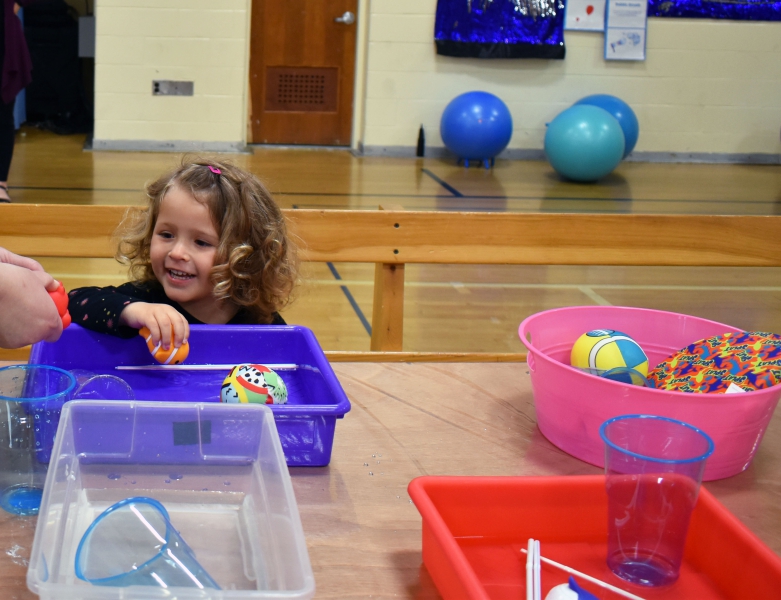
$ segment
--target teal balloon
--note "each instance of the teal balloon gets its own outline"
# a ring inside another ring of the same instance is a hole
[[[630,106],[618,97],[606,94],[598,94],[585,97],[575,103],[576,105],[585,104],[599,107],[604,109],[617,119],[621,127],[624,134],[625,140],[624,158],[632,151],[636,144],[639,134],[639,125],[638,120],[634,112]]]
[[[551,165],[557,173],[568,179],[585,182],[595,181],[609,174],[620,162],[624,154],[625,141],[623,132],[618,121],[604,109],[589,105],[574,105],[560,113],[547,127],[544,144],[545,153]]]

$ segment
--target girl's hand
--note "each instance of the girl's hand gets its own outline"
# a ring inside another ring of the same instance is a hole
[[[126,306],[120,315],[120,323],[127,326],[138,329],[145,327],[149,329],[152,336],[152,341],[156,345],[162,341],[162,347],[167,351],[172,345],[178,349],[189,337],[189,324],[183,315],[170,305],[140,302],[135,302]]]

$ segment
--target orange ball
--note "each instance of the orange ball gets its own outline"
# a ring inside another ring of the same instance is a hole
[[[179,364],[185,361],[189,353],[189,344],[186,340],[178,349],[172,346],[169,350],[164,350],[160,342],[156,346],[152,340],[151,332],[148,328],[143,327],[139,330],[139,334],[145,339],[149,350],[153,357],[160,363],[166,365],[172,365]]]
[[[54,302],[62,321],[64,330],[71,322],[71,318],[68,309],[68,297],[63,285],[60,281],[58,287],[55,291],[48,293]]]

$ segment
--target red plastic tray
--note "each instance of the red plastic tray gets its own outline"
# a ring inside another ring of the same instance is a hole
[[[606,566],[607,504],[603,475],[564,477],[418,477],[409,484],[409,492],[423,519],[423,560],[439,591],[445,598],[514,599],[525,598],[525,555],[520,550],[531,537],[541,541],[541,555],[645,598],[701,600],[718,599],[781,598],[781,560],[705,489],[701,490],[691,521],[684,560],[679,581],[665,588],[646,588],[627,583],[613,575]],[[542,598],[552,587],[567,581],[567,573],[542,563]],[[600,598],[613,599],[621,596],[579,578],[577,582]]]

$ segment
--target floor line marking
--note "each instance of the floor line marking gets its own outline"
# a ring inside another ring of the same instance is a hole
[[[342,291],[370,337],[372,334],[371,324],[369,323],[361,309],[346,285],[339,285]],[[343,281],[337,269],[331,262],[327,262],[328,267],[336,280],[340,282]]]
[[[421,171],[425,174],[438,183],[456,197],[464,197],[464,195],[455,188],[440,178],[428,169],[422,167]]]
[[[612,304],[600,295],[595,292],[591,287],[587,286],[578,286],[578,288],[581,292],[594,301],[597,305],[604,306],[612,306]]]

